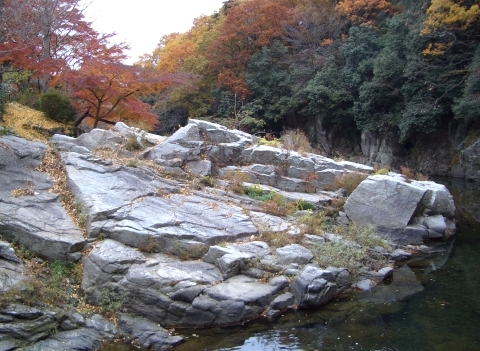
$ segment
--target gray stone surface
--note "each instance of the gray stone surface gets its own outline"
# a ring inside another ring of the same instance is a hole
[[[412,255],[410,252],[400,249],[395,249],[390,255],[391,259],[397,262],[406,260],[412,257]]]
[[[35,170],[40,164],[46,151],[46,146],[37,142],[32,142],[12,136],[0,137],[0,185],[0,231],[4,240],[11,241],[15,240],[40,257],[52,260],[66,261],[79,258],[79,251],[84,247],[84,240],[82,232],[75,226],[69,216],[61,205],[59,196],[48,192],[53,185],[52,179],[44,173]],[[12,191],[18,189],[31,189],[32,194],[15,197]]]
[[[311,251],[302,246],[298,244],[292,244],[276,249],[275,254],[277,258],[279,264],[288,265],[292,263],[296,263],[302,265],[307,264],[314,257]]]
[[[87,210],[87,234],[92,238],[102,235],[135,247],[150,245],[159,251],[177,254],[188,254],[200,258],[208,249],[207,244],[249,236],[258,233],[256,228],[240,207],[230,204],[228,199],[204,197],[204,193],[188,194],[177,194],[180,185],[173,181],[164,180],[149,170],[138,168],[121,168],[103,165],[90,158],[72,153],[64,155],[69,183],[74,193],[84,204]]]
[[[357,224],[368,225],[373,225],[388,230],[399,231],[403,232],[404,228],[409,224],[417,210],[426,191],[426,189],[393,179],[388,176],[376,175],[369,177],[360,184],[349,197],[344,206],[344,210],[350,220]]]
[[[331,271],[321,269],[313,266],[306,266],[297,277],[294,278],[291,288],[294,296],[296,305],[300,308],[311,308],[320,306],[326,303],[336,295],[338,290],[336,283],[334,281],[334,276]]]

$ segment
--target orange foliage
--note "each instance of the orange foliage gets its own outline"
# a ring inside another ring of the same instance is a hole
[[[336,10],[351,21],[356,24],[365,24],[370,26],[374,26],[376,18],[380,12],[390,13],[394,12],[394,7],[389,0],[341,0],[336,6]]]
[[[84,110],[89,108],[89,114],[85,116],[93,119],[93,128],[97,127],[100,122],[112,124],[119,120],[132,121],[142,121],[151,128],[156,124],[156,116],[150,112],[150,107],[139,100],[138,94],[154,87],[161,88],[161,84],[167,84],[166,79],[146,76],[141,68],[129,66],[114,61],[102,63],[98,62],[87,62],[78,70],[66,71],[53,82],[61,85],[66,82],[73,90],[73,97],[78,110]]]
[[[292,21],[293,17],[290,8],[276,0],[252,0],[239,3],[236,7],[229,8],[221,32],[216,39],[210,46],[206,56],[210,62],[210,69],[211,73],[218,76],[218,84],[238,94],[242,99],[250,93],[244,78],[245,67],[252,54],[264,46],[268,45],[275,39],[280,39],[284,32],[284,26]]]

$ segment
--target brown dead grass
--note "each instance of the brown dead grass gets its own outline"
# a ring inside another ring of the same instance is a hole
[[[12,128],[18,136],[30,140],[36,140],[45,142],[49,140],[50,136],[40,130],[44,129],[63,128],[69,133],[71,127],[70,125],[59,123],[51,120],[46,117],[44,113],[16,103],[9,103],[6,107],[6,112],[4,115],[5,126]]]

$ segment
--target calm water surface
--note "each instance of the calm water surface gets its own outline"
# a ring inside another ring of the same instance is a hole
[[[300,311],[287,313],[274,323],[255,322],[241,327],[203,330],[179,330],[180,334],[188,337],[187,341],[172,350],[177,351],[221,351],[334,350],[359,350],[406,351],[410,350],[467,351],[480,350],[480,254],[480,184],[446,179],[443,183],[450,189],[456,200],[458,223],[459,228],[454,239],[435,248],[442,252],[431,259],[419,259],[396,271],[392,282],[366,293],[354,296],[344,296],[317,311]],[[109,350],[120,350],[120,345],[110,345]]]

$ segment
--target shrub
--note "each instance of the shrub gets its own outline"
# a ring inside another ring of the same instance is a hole
[[[11,127],[1,127],[0,125],[0,136],[14,135],[16,134],[13,128]]]
[[[227,172],[227,173],[225,177],[229,184],[227,188],[227,190],[240,194],[244,194],[244,188],[243,183],[248,181],[250,178],[248,174],[237,170],[238,171],[233,171]]]
[[[284,132],[281,138],[282,144],[285,149],[290,150],[296,151],[302,155],[309,153],[313,150],[307,137],[301,130],[297,129],[298,130],[288,130]]]
[[[245,190],[245,194],[251,198],[256,200],[263,201],[267,201],[272,199],[273,195],[273,194],[267,191],[265,191],[257,184],[252,184],[246,189]]]
[[[408,167],[402,165],[401,167],[400,165],[401,173],[405,178],[407,182],[408,181],[415,179],[415,176],[413,171]]]
[[[275,147],[279,148],[282,144],[280,140],[281,139],[274,138],[270,140],[265,137],[262,137],[258,139],[257,142],[259,145],[263,145]]]
[[[68,98],[64,96],[57,92],[48,92],[40,97],[40,110],[45,113],[48,118],[58,122],[64,123],[73,122],[75,118],[76,111]]]
[[[365,266],[371,269],[378,269],[386,265],[388,262],[384,256],[370,249],[376,246],[381,246],[388,249],[388,245],[382,239],[375,235],[374,229],[370,227],[365,227],[352,225],[347,227],[336,227],[336,233],[342,235],[343,240],[336,242],[319,243],[313,250],[316,257],[320,265],[324,267],[333,266],[346,268],[354,279],[359,273],[360,266]]]
[[[299,211],[311,211],[315,210],[315,207],[310,203],[304,200],[300,199],[301,200],[296,200],[294,203],[295,209]]]
[[[127,139],[127,140],[124,147],[125,147],[126,150],[131,151],[138,151],[144,149],[144,145],[142,144],[142,140],[138,140],[140,139],[135,134],[131,134]]]
[[[285,216],[295,211],[295,204],[287,202],[281,195],[274,193],[270,199],[266,199],[262,204],[262,209],[267,213],[277,216]]]
[[[209,187],[215,187],[215,179],[213,177],[209,176],[202,176],[200,180],[200,184]]]
[[[387,175],[391,172],[386,168],[382,168],[377,170],[376,170],[374,174],[377,175]]]
[[[362,173],[358,173],[354,172],[356,173],[343,173],[342,175],[335,177],[334,182],[334,187],[335,189],[339,189],[341,188],[345,190],[347,196],[349,196],[358,186],[362,181],[366,179],[367,175]]]

